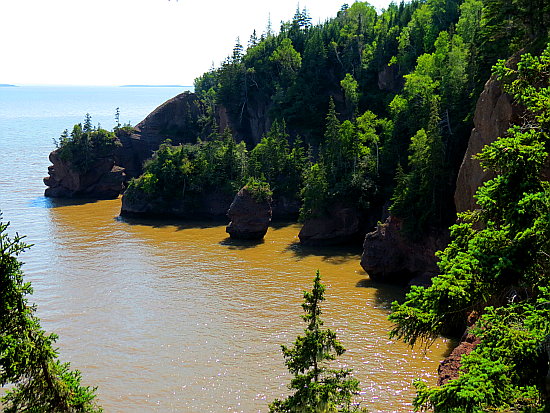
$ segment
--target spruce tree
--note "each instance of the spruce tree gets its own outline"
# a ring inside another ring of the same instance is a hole
[[[307,324],[304,337],[299,335],[291,347],[282,346],[282,351],[285,358],[285,363],[290,373],[294,374],[289,387],[296,391],[284,400],[277,399],[269,405],[270,412],[350,412],[352,397],[359,392],[359,381],[351,376],[351,369],[331,369],[326,366],[326,362],[332,361],[344,353],[345,349],[337,339],[334,331],[323,328],[320,305],[324,298],[325,287],[321,282],[321,277],[318,270],[311,291],[304,291],[304,300],[302,307],[305,313],[302,317]]]

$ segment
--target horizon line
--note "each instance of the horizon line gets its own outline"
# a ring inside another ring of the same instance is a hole
[[[31,83],[0,83],[0,87],[137,87],[144,88],[148,87],[185,88],[194,88],[194,85],[165,84],[122,84],[96,84],[54,84]]]

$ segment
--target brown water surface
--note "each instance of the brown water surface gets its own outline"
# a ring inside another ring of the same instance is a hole
[[[297,244],[298,224],[271,227],[262,243],[235,242],[227,238],[224,226],[207,223],[182,223],[159,221],[134,221],[117,218],[121,201],[113,200],[49,208],[50,253],[53,260],[48,271],[36,265],[26,267],[40,299],[39,314],[46,325],[59,334],[62,355],[83,371],[86,382],[98,386],[99,400],[107,412],[166,411],[214,412],[231,411],[266,411],[267,402],[285,394],[289,379],[279,345],[290,343],[303,328],[301,314],[302,290],[310,288],[316,269],[320,270],[327,288],[324,316],[327,326],[336,330],[347,350],[340,363],[353,367],[362,387],[361,403],[372,411],[411,411],[412,380],[421,377],[433,383],[437,364],[447,347],[441,340],[426,352],[389,339],[388,305],[403,293],[400,289],[372,284],[359,265],[359,252],[342,249],[307,249]]]

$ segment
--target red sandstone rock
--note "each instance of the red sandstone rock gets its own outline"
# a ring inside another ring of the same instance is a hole
[[[266,234],[272,215],[270,199],[262,200],[255,199],[251,191],[244,187],[238,192],[230,206],[227,214],[231,221],[226,228],[226,232],[233,238],[238,239],[262,239]]]
[[[341,205],[336,205],[331,208],[326,216],[319,217],[306,220],[298,236],[301,244],[313,246],[326,245],[333,245],[349,243],[355,240],[358,236],[360,232],[360,217],[356,209],[351,207],[345,207]]]
[[[76,171],[72,166],[70,162],[64,161],[60,158],[57,149],[50,154],[49,158],[53,165],[48,168],[48,177],[44,178],[44,182],[48,187],[45,191],[45,196],[51,197],[72,198],[83,198],[106,199],[118,197],[123,190],[125,177],[124,168],[115,165],[114,157],[104,157],[100,158],[85,172]]]
[[[450,355],[441,362],[438,368],[438,386],[443,385],[449,381],[458,378],[461,365],[461,359],[463,355],[470,354],[479,343],[480,339],[470,334],[465,334],[462,340],[456,348],[452,351]]]
[[[477,205],[475,202],[474,195],[479,187],[485,182],[493,177],[492,173],[483,171],[478,160],[471,158],[476,154],[480,153],[483,147],[493,142],[499,137],[503,136],[513,122],[517,121],[522,112],[521,108],[514,104],[511,97],[502,90],[501,83],[492,77],[487,83],[477,102],[474,118],[474,126],[468,143],[468,147],[458,174],[454,199],[457,212],[476,209]],[[514,65],[516,59],[511,59],[509,64]]]
[[[400,284],[417,284],[428,285],[431,277],[439,271],[436,262],[435,252],[443,248],[447,242],[447,236],[443,234],[425,236],[421,242],[414,242],[408,239],[402,232],[402,220],[394,216],[389,216],[385,223],[378,225],[374,231],[367,234],[363,245],[364,249],[361,260],[361,265],[373,281]]]

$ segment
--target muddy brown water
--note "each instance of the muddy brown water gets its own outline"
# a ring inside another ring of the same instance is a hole
[[[45,329],[59,334],[60,357],[82,371],[84,384],[97,386],[98,400],[107,412],[266,412],[268,402],[285,394],[290,380],[279,345],[291,343],[304,327],[301,318],[302,290],[309,289],[318,268],[327,287],[323,311],[325,325],[335,330],[347,351],[338,362],[353,369],[362,386],[361,405],[373,412],[409,412],[414,394],[413,380],[418,377],[435,384],[437,367],[449,345],[441,339],[425,352],[388,338],[389,303],[402,296],[402,289],[371,283],[359,265],[360,251],[347,249],[306,249],[297,244],[298,225],[280,225],[270,228],[263,243],[236,243],[227,239],[223,224],[119,220],[120,200],[70,203],[44,199],[42,177],[46,175],[53,137],[80,119],[88,111],[106,126],[115,108],[142,108],[129,119],[138,121],[166,98],[160,91],[130,91],[118,89],[62,89],[21,87],[0,95],[0,209],[11,224],[10,233],[17,231],[27,235],[27,241],[36,245],[21,256],[27,280],[32,281],[35,292],[32,296]],[[106,113],[103,118],[95,114],[100,109]]]
[[[315,272],[319,269],[327,289],[323,312],[326,326],[336,330],[347,351],[338,363],[353,368],[362,388],[360,401],[372,411],[410,411],[414,391],[410,383],[420,377],[433,384],[438,363],[448,346],[441,339],[425,352],[387,338],[391,325],[387,320],[389,303],[402,295],[401,289],[371,283],[359,264],[360,252],[334,248],[316,249],[301,247],[297,242],[298,225],[290,224],[270,228],[263,243],[235,242],[227,238],[224,226],[217,224],[127,220],[118,218],[120,200],[48,207],[48,247],[42,249],[49,257],[36,257],[25,267],[37,291],[39,314],[47,327],[58,333],[62,356],[84,372],[85,382],[97,386],[99,400],[107,412],[164,411],[217,412],[266,411],[268,402],[285,394],[289,379],[279,345],[291,343],[303,328],[301,314],[302,290],[310,288]],[[40,264],[47,260],[51,263],[46,269]]]

